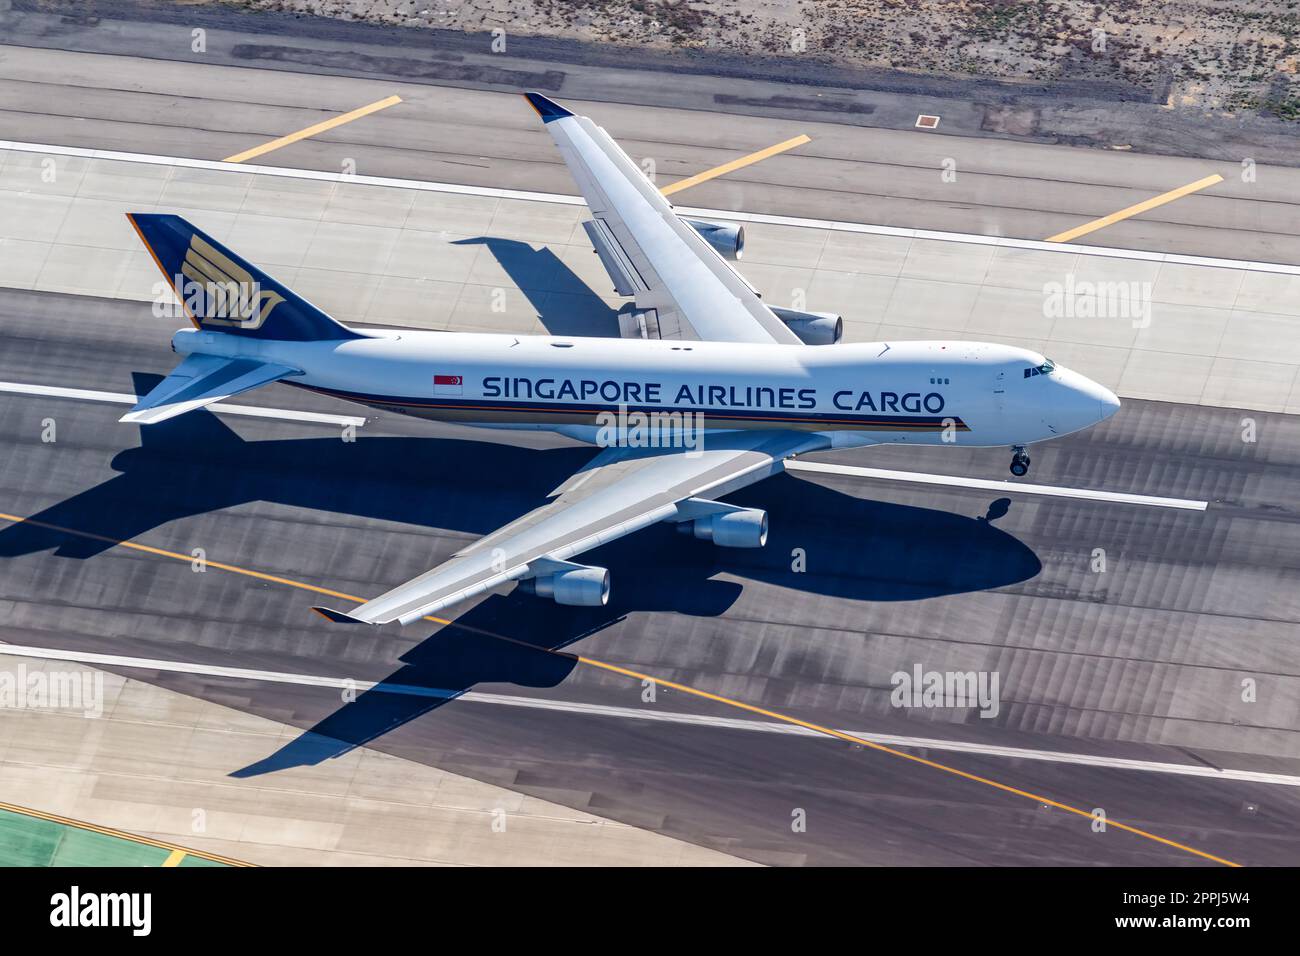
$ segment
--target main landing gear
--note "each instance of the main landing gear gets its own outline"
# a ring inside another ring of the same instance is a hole
[[[1013,455],[1010,466],[1010,470],[1013,475],[1017,477],[1022,477],[1026,475],[1029,469],[1031,458],[1026,454],[1024,446],[1018,445],[1012,447]]]

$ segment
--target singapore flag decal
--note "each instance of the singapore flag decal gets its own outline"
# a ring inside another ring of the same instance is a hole
[[[462,396],[463,376],[450,374],[434,374],[434,396]]]

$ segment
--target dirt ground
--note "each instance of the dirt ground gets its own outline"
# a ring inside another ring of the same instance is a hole
[[[715,49],[735,54],[814,58],[842,65],[957,76],[979,76],[1013,80],[1118,82],[1167,97],[1170,105],[1229,111],[1260,111],[1300,120],[1300,89],[1295,76],[1300,57],[1300,0],[865,0],[373,0],[225,0],[243,8],[308,12],[335,18],[472,31],[504,30],[507,44],[511,33],[595,41],[637,47]]]

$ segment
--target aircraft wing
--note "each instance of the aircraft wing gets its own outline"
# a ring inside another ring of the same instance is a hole
[[[508,582],[548,574],[574,556],[659,521],[684,520],[732,509],[710,500],[783,470],[785,458],[826,447],[827,440],[813,433],[783,431],[737,431],[712,438],[707,449],[696,454],[677,449],[607,448],[553,493],[553,500],[462,550],[441,565],[346,613],[319,606],[313,609],[334,622],[381,624],[399,620],[403,625]]]
[[[556,143],[594,218],[584,226],[620,294],[635,296],[642,336],[672,339],[800,344],[801,340],[762,302],[756,292],[696,230],[677,216],[670,202],[653,186],[640,169],[603,129],[586,117],[577,116],[538,93],[526,93],[527,100],[536,109]]]

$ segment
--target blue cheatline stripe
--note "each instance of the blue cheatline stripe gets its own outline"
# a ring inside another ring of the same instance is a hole
[[[699,414],[709,419],[743,422],[806,423],[832,426],[837,425],[869,429],[941,429],[950,422],[958,431],[970,431],[969,426],[958,416],[873,415],[861,416],[800,411],[766,410],[761,414],[751,410],[737,411],[687,406],[582,405],[575,406],[552,403],[421,397],[415,398],[352,392],[288,381],[291,385],[330,396],[370,405],[470,411],[535,413],[592,416],[602,413],[617,414],[621,409],[630,414]]]

